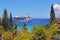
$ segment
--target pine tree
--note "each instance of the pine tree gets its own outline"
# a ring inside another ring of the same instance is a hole
[[[9,29],[13,29],[12,17],[12,14],[10,12],[9,24]]]
[[[24,24],[23,28],[24,26],[24,31],[27,31],[27,26],[25,22]]]
[[[55,15],[53,5],[51,7],[50,16],[50,20],[52,23],[55,19]]]
[[[9,29],[8,28],[8,17],[6,7],[4,10],[2,21],[2,24],[5,30]]]
[[[12,14],[10,12],[10,22],[12,22]]]

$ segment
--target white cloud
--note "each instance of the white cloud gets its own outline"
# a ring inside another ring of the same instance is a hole
[[[59,17],[60,15],[60,5],[58,4],[54,4],[54,6],[53,6],[55,11],[56,17]]]
[[[54,9],[60,11],[60,5],[58,4],[56,4],[52,7],[54,7]]]

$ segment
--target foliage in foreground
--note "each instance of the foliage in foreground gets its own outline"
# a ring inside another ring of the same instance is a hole
[[[45,27],[43,26],[36,26],[30,31],[32,32],[28,32],[28,30],[22,30],[19,32],[17,32],[17,34],[14,39],[15,40],[51,40],[51,39],[55,40],[55,38],[60,38],[60,33],[59,35],[60,31],[60,29],[56,26],[58,26],[57,23],[58,22],[54,22],[48,25],[48,28],[46,25]],[[3,39],[5,40],[9,39],[7,40],[12,40],[12,32],[10,30],[6,31],[4,29],[1,25],[0,28],[0,32],[3,36]]]

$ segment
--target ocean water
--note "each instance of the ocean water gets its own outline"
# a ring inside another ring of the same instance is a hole
[[[33,26],[40,25],[44,25],[49,23],[50,21],[50,19],[34,19],[26,21],[27,20],[20,20],[14,19],[13,22],[17,22],[18,24],[18,28],[23,28],[24,23],[26,22],[28,30],[29,29],[31,29],[35,27]]]

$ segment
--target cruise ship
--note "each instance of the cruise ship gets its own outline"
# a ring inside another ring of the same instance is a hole
[[[18,16],[14,17],[15,20],[19,20],[22,21],[27,20],[25,21],[31,20],[31,18],[27,13],[26,15],[19,17]]]

